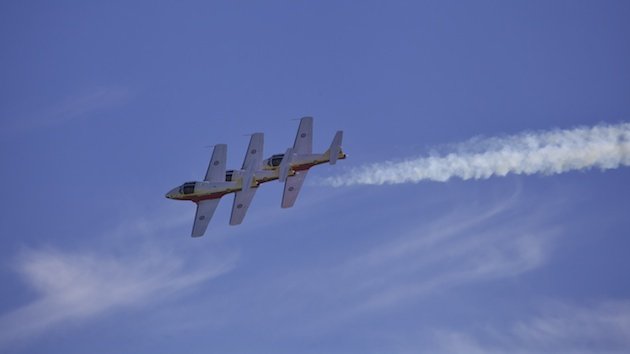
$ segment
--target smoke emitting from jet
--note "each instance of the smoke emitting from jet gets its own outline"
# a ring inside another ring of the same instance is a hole
[[[473,179],[485,179],[495,176],[504,176],[508,174],[543,174],[548,175],[593,168],[604,170],[630,165],[630,122],[613,125],[601,125],[571,129],[519,134],[505,137],[475,139],[453,146],[450,153],[409,159],[401,161],[389,161],[361,166],[339,176],[327,178],[324,182],[335,187],[362,184],[374,185],[408,183],[417,183],[423,181],[435,181],[444,182],[456,176],[464,180]]]

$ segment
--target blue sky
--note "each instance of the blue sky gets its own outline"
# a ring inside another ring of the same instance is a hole
[[[630,351],[630,284],[627,279],[630,220],[630,170],[623,165],[605,170],[595,167],[555,174],[514,175],[484,179],[333,187],[321,182],[332,176],[350,176],[362,166],[427,156],[466,141],[605,125],[619,126],[630,121],[630,5],[627,1],[333,2],[5,2],[0,5],[0,179],[4,187],[0,217],[0,351],[8,353],[174,353],[491,353],[626,352]],[[265,155],[282,152],[292,144],[299,117],[315,116],[314,150],[325,151],[335,131],[342,128],[348,160],[313,169],[293,209],[280,209],[281,183],[269,183],[259,190],[242,226],[228,227],[231,196],[224,198],[204,238],[189,238],[195,204],[164,199],[164,192],[184,181],[203,178],[211,151],[207,145],[228,143],[228,166],[240,167],[250,132],[265,132]]]

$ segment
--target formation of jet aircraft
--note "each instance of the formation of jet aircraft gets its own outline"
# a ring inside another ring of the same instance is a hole
[[[215,145],[212,155],[204,180],[200,181],[187,182],[171,190],[166,194],[167,198],[177,200],[187,200],[195,202],[197,206],[192,232],[193,237],[203,236],[221,198],[226,194],[234,193],[234,198],[230,221],[230,225],[237,225],[242,223],[248,208],[251,203],[257,189],[262,184],[276,179],[285,184],[281,205],[282,209],[292,207],[310,168],[316,165],[327,163],[334,165],[338,159],[346,159],[346,155],[341,149],[343,131],[337,131],[328,150],[320,154],[312,152],[313,117],[303,117],[300,123],[293,146],[287,149],[285,153],[272,155],[269,159],[262,160],[264,137],[263,133],[253,133],[251,138],[242,167],[237,170],[226,170],[227,145],[223,144]]]

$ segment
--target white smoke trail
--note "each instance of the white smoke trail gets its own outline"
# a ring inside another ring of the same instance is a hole
[[[545,174],[556,174],[574,170],[597,168],[604,170],[630,165],[630,122],[614,125],[600,125],[592,127],[583,127],[567,130],[556,130],[544,132],[526,133],[499,138],[475,139],[455,146],[452,153],[405,160],[396,162],[390,161],[375,163],[356,168],[344,174],[326,179],[325,183],[334,186],[343,186],[359,184],[384,184],[415,183],[426,180],[445,182],[454,176],[464,180],[471,179],[484,179],[494,176],[504,176],[509,173],[526,175],[538,173]]]

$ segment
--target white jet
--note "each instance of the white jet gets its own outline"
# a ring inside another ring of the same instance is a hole
[[[204,234],[221,198],[225,195],[231,193],[235,193],[229,225],[238,225],[242,222],[259,185],[269,181],[278,179],[285,184],[281,207],[286,208],[293,206],[309,169],[314,166],[325,163],[335,164],[337,160],[346,158],[346,154],[341,151],[342,131],[337,131],[329,149],[321,154],[312,154],[312,139],[313,121],[312,117],[303,117],[300,123],[293,147],[288,149],[285,154],[276,154],[262,162],[263,140],[263,133],[256,133],[252,135],[241,170],[226,170],[227,144],[216,144],[204,180],[200,181],[187,182],[169,191],[165,196],[170,199],[194,201],[197,205],[192,233],[192,237],[198,237]]]
[[[288,208],[293,206],[309,170],[313,166],[326,163],[335,164],[337,160],[346,158],[346,154],[341,149],[343,131],[337,131],[329,148],[326,152],[320,154],[312,153],[312,143],[313,121],[313,117],[304,117],[300,120],[300,124],[295,139],[293,147],[288,149],[284,154],[280,154],[274,155],[263,162],[263,169],[271,171],[277,171],[279,181],[285,183],[281,206],[283,208]]]
[[[197,208],[192,233],[193,237],[203,236],[222,196],[231,193],[235,193],[230,221],[230,225],[238,225],[242,222],[258,187],[262,183],[278,179],[278,172],[271,170],[262,170],[263,133],[254,133],[251,138],[241,170],[226,170],[227,145],[223,144],[215,145],[211,159],[204,180],[200,181],[187,182],[169,191],[166,195],[168,199],[193,201],[197,204]]]

